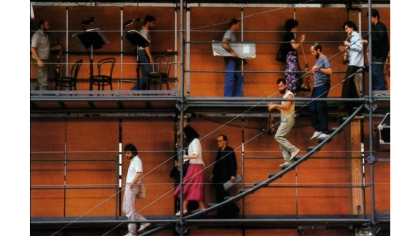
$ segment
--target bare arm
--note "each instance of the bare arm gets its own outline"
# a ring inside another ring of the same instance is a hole
[[[294,49],[296,50],[300,45],[300,43],[302,43],[305,39],[305,35],[301,35],[300,42],[298,42],[294,39],[293,39],[290,41],[291,45],[293,48]]]
[[[330,68],[320,68],[320,67],[315,65],[314,67],[313,65],[312,72],[313,72],[317,70],[325,74],[331,75],[333,72],[330,66]]]
[[[38,66],[41,67],[44,65],[38,54],[36,50],[36,48],[32,47],[31,46],[30,50],[35,59],[36,59],[37,63]]]
[[[185,155],[183,156],[185,160],[186,159],[197,159],[198,158],[198,154],[194,154],[190,155]]]
[[[232,57],[237,57],[237,55],[235,51],[231,48],[228,42],[228,39],[227,38],[223,38],[223,39],[221,44],[223,48],[232,54]]]
[[[268,110],[271,111],[273,109],[282,110],[286,110],[291,106],[292,102],[293,101],[285,101],[280,104],[271,104],[268,106]],[[294,97],[290,94],[287,98],[292,98]]]
[[[153,63],[153,60],[150,48],[150,46],[146,46],[144,49],[149,59],[149,62],[152,63]]]
[[[133,185],[138,182],[138,181],[142,176],[142,172],[136,172],[136,174],[133,180],[129,185],[130,189],[132,189]]]

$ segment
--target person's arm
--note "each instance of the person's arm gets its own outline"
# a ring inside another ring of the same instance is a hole
[[[144,46],[144,49],[149,59],[149,63],[153,63],[153,58],[151,53],[150,46],[146,46],[145,48]]]
[[[312,71],[319,71],[325,74],[331,75],[333,72],[331,68],[332,67],[326,68],[322,68],[316,65],[314,65],[312,69]]]
[[[301,35],[301,37],[300,42],[298,42],[294,39],[293,39],[290,41],[291,45],[293,48],[294,49],[296,50],[305,39],[305,35]]]
[[[286,110],[291,106],[292,102],[293,101],[284,101],[280,104],[270,104],[268,107],[269,111],[271,111],[273,109],[282,110]],[[290,93],[289,96],[286,98],[293,98],[293,97]]]
[[[41,60],[37,52],[35,47],[31,47],[30,50],[34,58],[36,59],[37,63],[38,66],[41,67],[44,65],[43,61]]]
[[[184,155],[184,159],[197,159],[198,158],[198,154],[194,154],[194,153],[191,155]]]
[[[198,139],[194,139],[191,143],[190,145],[192,145],[192,154],[188,155],[184,155],[184,159],[197,159],[199,156],[198,151],[199,153],[198,142],[199,142]]]
[[[50,51],[54,51],[61,50],[61,45],[57,45],[55,46],[50,48]]]
[[[237,165],[236,156],[234,152],[234,150],[231,150],[233,151],[229,154],[229,158],[231,167],[231,182],[234,182],[236,178]]]
[[[227,51],[232,54],[232,57],[237,57],[237,55],[235,51],[231,48],[228,42],[229,42],[227,38],[223,38],[222,42],[221,44],[223,48]]]
[[[354,51],[361,52],[363,51],[363,47],[360,36],[359,34],[353,34],[350,42],[345,41],[344,43],[347,47],[348,45],[348,50],[350,50]]]
[[[129,186],[131,190],[133,186],[142,176],[142,172],[136,172],[136,174],[133,180],[129,185]]]

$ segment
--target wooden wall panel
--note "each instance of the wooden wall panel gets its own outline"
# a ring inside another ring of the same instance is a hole
[[[88,215],[111,215],[115,214],[115,189],[104,188],[104,186],[111,186],[116,184],[116,162],[112,161],[94,160],[103,158],[116,159],[118,152],[118,120],[105,118],[74,118],[67,121],[66,126],[66,137],[67,157],[74,159],[82,159],[85,161],[67,161],[66,181],[69,186],[79,186],[88,187],[88,189],[68,189],[66,193],[66,214],[70,216],[75,216],[84,214],[88,212]],[[91,187],[99,189],[89,189]]]
[[[64,189],[31,189],[30,194],[30,217],[64,217]]]
[[[112,216],[116,215],[115,211],[116,197],[115,193],[115,189],[66,189],[65,212],[66,216],[82,217],[87,216]]]
[[[64,180],[64,163],[59,161],[42,161],[43,159],[60,158],[64,158],[64,152],[65,148],[64,144],[65,138],[65,124],[64,119],[31,118],[30,143],[31,153],[30,155],[31,159],[37,159],[37,161],[31,161],[30,166],[30,182],[32,187],[42,187],[42,189],[31,189],[30,195],[31,207],[30,209],[31,215],[38,216],[63,216],[64,205],[63,200],[63,189],[50,189],[63,186]]]

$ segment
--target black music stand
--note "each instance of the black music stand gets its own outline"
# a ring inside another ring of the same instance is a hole
[[[81,49],[81,50],[85,49],[90,50],[89,61],[90,59],[90,79],[93,75],[93,50],[96,49],[102,48],[102,46],[109,43],[105,37],[102,33],[99,28],[93,28],[95,29],[91,29],[81,32],[77,33],[73,35],[72,36]],[[90,90],[92,90],[92,84],[90,84]]]
[[[140,61],[139,59],[138,48],[139,46],[144,47],[149,46],[150,43],[151,42],[137,31],[135,30],[131,30],[129,31],[128,31],[121,37],[123,40],[124,41],[132,46],[135,51],[136,55],[137,64],[136,68],[137,84],[139,86],[140,75],[139,74],[139,65]],[[140,88],[138,87],[137,89],[139,90]]]

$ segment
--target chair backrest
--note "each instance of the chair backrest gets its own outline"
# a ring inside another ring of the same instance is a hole
[[[165,75],[169,76],[170,67],[172,63],[172,57],[169,55],[160,55],[156,57],[155,56],[152,66],[152,72],[157,72],[167,74]]]
[[[71,70],[70,74],[73,79],[76,79],[78,75],[78,73],[82,64],[82,59],[81,59],[77,61],[73,64],[73,65],[71,69]]]
[[[113,70],[115,63],[115,58],[105,58],[98,61],[98,74],[101,75],[105,75],[110,77],[111,79],[112,77]]]

